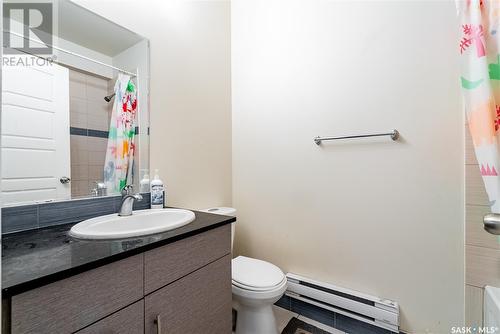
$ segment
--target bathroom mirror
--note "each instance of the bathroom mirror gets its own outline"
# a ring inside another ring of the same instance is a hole
[[[14,7],[4,11],[4,56],[2,70],[2,137],[1,186],[3,206],[10,206],[75,199],[84,197],[118,195],[125,185],[133,185],[135,191],[149,192],[149,41],[141,36],[68,0],[59,0],[39,10],[24,12],[24,8]],[[40,30],[32,29],[40,22]],[[28,17],[30,30],[25,24]]]

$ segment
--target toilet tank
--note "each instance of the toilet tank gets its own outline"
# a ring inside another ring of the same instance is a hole
[[[227,207],[210,207],[212,208],[203,209],[199,211],[210,213],[236,217],[236,210],[235,208]],[[231,252],[233,249],[234,238],[235,230],[235,223],[231,223]]]
[[[500,288],[490,286],[486,286],[484,292],[484,327],[500,327]]]

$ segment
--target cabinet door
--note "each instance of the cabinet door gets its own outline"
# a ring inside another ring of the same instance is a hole
[[[144,274],[145,280],[144,284],[145,294],[148,294],[175,281],[176,280],[198,269],[231,252],[231,227],[229,224],[206,232],[148,251],[144,253]]]
[[[85,327],[143,298],[143,255],[139,254],[113,263],[96,268],[62,280],[13,296],[11,300],[11,323],[12,333],[18,334],[27,333],[52,333],[56,334],[72,333]]]
[[[227,255],[205,266],[161,289],[145,297],[145,333],[164,334],[220,334],[231,333],[232,311],[231,300],[232,296],[231,287],[231,255]]]
[[[141,300],[103,319],[93,324],[88,327],[77,332],[76,334],[144,334],[144,301]]]

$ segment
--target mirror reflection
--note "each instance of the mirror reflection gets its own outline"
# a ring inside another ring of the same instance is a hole
[[[2,82],[2,205],[8,206],[95,196],[117,195],[126,185],[133,185],[135,191],[149,192],[149,41],[142,37],[69,1],[57,1],[55,5],[58,19],[53,38],[52,55],[34,55],[18,48],[15,55],[9,53],[10,64],[3,67]],[[23,25],[10,24],[10,46],[15,38],[22,38]],[[37,43],[36,37],[30,36],[30,43]]]

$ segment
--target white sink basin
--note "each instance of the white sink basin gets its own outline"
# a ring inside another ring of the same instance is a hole
[[[189,210],[179,209],[151,209],[134,211],[132,215],[122,217],[117,214],[106,215],[86,220],[74,225],[69,232],[71,236],[82,239],[117,239],[147,235],[163,232],[178,228],[192,222],[195,218],[195,214]]]

